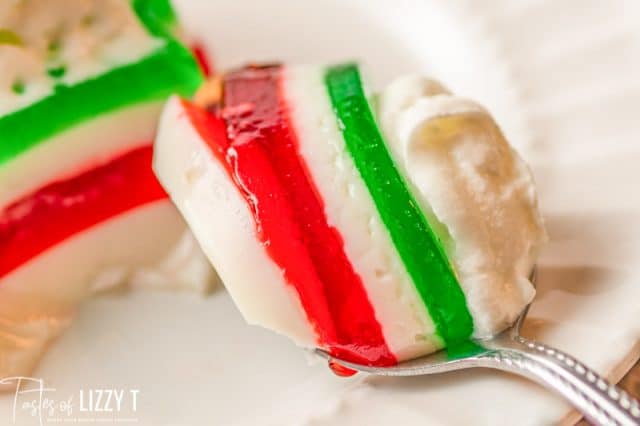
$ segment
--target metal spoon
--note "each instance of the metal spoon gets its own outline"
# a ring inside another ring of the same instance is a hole
[[[492,339],[477,341],[478,348],[470,354],[452,358],[445,350],[431,355],[400,363],[390,367],[379,367],[362,365],[339,359],[320,349],[314,351],[330,362],[361,372],[384,376],[415,376],[440,373],[476,367],[498,369],[526,377],[562,395],[592,423],[600,425],[640,425],[640,404],[625,392],[568,354],[546,345],[522,337],[519,333],[529,308],[528,305],[514,325],[510,328]],[[530,280],[535,284],[536,274],[535,269]]]

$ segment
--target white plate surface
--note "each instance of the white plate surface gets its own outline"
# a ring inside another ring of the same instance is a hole
[[[455,0],[329,1],[308,2],[277,0],[174,0],[188,27],[202,38],[214,53],[216,67],[223,68],[252,61],[277,60],[311,63],[357,58],[367,64],[375,86],[383,84],[399,73],[418,71],[434,75],[458,92],[479,99],[491,109],[513,143],[533,166],[551,240],[541,259],[538,294],[524,333],[570,352],[612,379],[619,379],[640,353],[640,201],[637,187],[640,176],[640,133],[638,125],[640,59],[639,8],[638,0],[476,1]],[[476,371],[409,379],[355,378],[339,380],[321,364],[309,365],[309,358],[285,339],[258,328],[246,326],[223,290],[207,298],[185,293],[137,292],[121,297],[101,297],[83,306],[73,327],[54,346],[34,375],[56,390],[46,393],[57,409],[52,417],[43,411],[43,421],[71,419],[113,423],[134,422],[144,425],[387,425],[481,424],[485,425],[548,424],[575,419],[564,402],[537,386],[499,373]],[[100,388],[125,391],[120,412],[89,411],[88,395]],[[33,397],[19,394],[14,423],[22,425],[38,424],[39,416],[32,416],[23,404]],[[14,395],[0,397],[0,424],[12,422]],[[60,403],[71,398],[72,414],[59,413]],[[134,412],[131,391],[139,391]]]

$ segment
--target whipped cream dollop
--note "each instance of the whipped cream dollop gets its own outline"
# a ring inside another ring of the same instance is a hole
[[[439,83],[420,76],[411,75],[397,79],[379,94],[376,104],[378,119],[400,169],[410,185],[414,187],[417,200],[442,243],[455,271],[474,320],[474,337],[481,338],[493,335],[512,324],[536,293],[529,278],[540,248],[547,238],[542,219],[538,210],[534,180],[528,167],[506,140],[489,113],[475,102],[453,95]]]

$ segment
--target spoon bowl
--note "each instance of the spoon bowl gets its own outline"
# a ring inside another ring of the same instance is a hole
[[[491,368],[516,374],[532,380],[560,394],[578,410],[591,422],[598,425],[640,425],[640,404],[625,392],[570,355],[545,344],[528,339],[519,334],[529,309],[528,305],[512,326],[496,336],[490,339],[472,341],[458,348],[443,350],[427,356],[405,361],[393,366],[378,367],[358,364],[336,358],[324,350],[316,349],[315,353],[324,358],[332,365],[336,365],[359,372],[383,376],[416,376],[441,373],[470,368]],[[537,276],[535,268],[531,275],[531,282],[535,285]]]

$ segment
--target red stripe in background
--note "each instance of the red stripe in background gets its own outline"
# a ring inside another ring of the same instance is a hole
[[[198,124],[199,131],[209,135],[206,139],[218,157],[224,163],[252,210],[256,222],[258,235],[271,257],[283,270],[287,281],[295,287],[309,319],[319,335],[319,344],[328,349],[337,357],[364,364],[391,365],[397,362],[387,345],[361,280],[347,258],[339,232],[327,223],[323,203],[298,152],[298,143],[283,96],[282,72],[279,66],[259,68],[246,68],[227,75],[224,82],[224,107],[222,111],[206,116],[207,122]],[[191,109],[191,116],[203,120],[203,115]],[[226,138],[223,130],[226,121]]]
[[[130,151],[102,165],[65,180],[54,182],[15,202],[0,212],[0,278],[46,250],[74,235],[112,217],[139,206],[167,197],[153,173],[151,168],[152,154],[152,145],[147,145]]]
[[[209,77],[213,71],[210,59],[206,52],[206,50],[202,44],[197,42],[191,44],[191,50],[200,68],[205,76]]]

